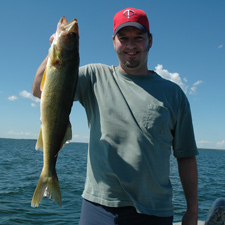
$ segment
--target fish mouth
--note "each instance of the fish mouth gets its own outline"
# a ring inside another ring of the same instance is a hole
[[[65,17],[62,17],[60,20],[61,25],[65,31],[66,29],[68,33],[73,33],[78,34],[79,32],[77,19],[74,19],[71,21],[69,23]]]
[[[68,30],[69,33],[73,33],[78,34],[79,33],[77,20],[75,19],[74,19],[65,26],[66,30]]]

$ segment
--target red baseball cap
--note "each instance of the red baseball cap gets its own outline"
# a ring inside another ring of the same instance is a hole
[[[143,10],[132,8],[126,8],[116,13],[113,20],[114,30],[114,35],[122,28],[126,27],[127,26],[133,26],[139,29],[144,32],[149,32],[150,34],[149,22],[146,14]]]

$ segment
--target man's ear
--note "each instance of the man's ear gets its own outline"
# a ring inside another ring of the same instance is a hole
[[[115,49],[115,35],[112,36],[112,38],[114,47]]]
[[[151,32],[149,35],[149,50],[152,46],[153,42],[153,38]]]

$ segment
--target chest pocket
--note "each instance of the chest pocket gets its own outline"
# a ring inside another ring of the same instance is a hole
[[[168,109],[163,106],[151,104],[148,104],[143,112],[137,117],[139,117],[138,120],[141,127],[151,135],[155,136],[159,136],[167,139],[168,137],[170,140],[171,136],[172,122],[171,123],[170,113]]]

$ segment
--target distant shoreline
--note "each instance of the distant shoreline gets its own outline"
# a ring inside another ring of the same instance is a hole
[[[225,149],[221,149],[209,148],[198,148],[198,150],[212,150],[221,151],[225,151]]]
[[[4,139],[17,140],[27,140],[30,141],[28,140],[36,141],[37,139],[22,138],[4,138],[0,137],[0,139]],[[221,149],[209,148],[198,148],[198,150],[210,150],[221,151],[225,151],[225,149]],[[88,142],[78,142],[72,141],[69,143],[75,143],[88,144]]]
[[[37,141],[37,139],[25,138],[6,138],[0,137],[0,139],[4,139],[7,140],[5,139],[12,140],[24,140],[27,141],[25,140],[30,141]],[[69,143],[75,143],[84,144],[88,144],[88,142],[76,142],[72,141]]]

